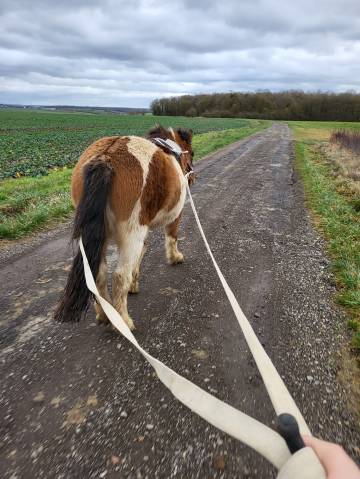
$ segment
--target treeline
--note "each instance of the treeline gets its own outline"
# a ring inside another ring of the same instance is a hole
[[[302,91],[285,91],[277,93],[266,92],[246,93],[239,92],[190,95],[168,98],[157,99],[152,102],[151,107],[153,115],[186,116],[194,117],[198,116],[207,117],[233,117],[284,120],[360,121],[360,94],[350,92],[337,94],[333,93],[306,93]]]

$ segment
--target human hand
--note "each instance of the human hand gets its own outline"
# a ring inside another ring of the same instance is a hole
[[[327,479],[360,479],[360,470],[353,460],[349,457],[342,447],[336,444],[324,441],[311,436],[303,436],[303,438],[305,445],[311,447],[315,452],[325,469]]]

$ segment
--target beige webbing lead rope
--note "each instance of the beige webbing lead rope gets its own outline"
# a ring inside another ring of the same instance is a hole
[[[311,433],[303,417],[271,360],[262,346],[249,322],[243,312],[240,306],[222,273],[213,255],[201,225],[192,197],[188,183],[187,184],[187,189],[191,206],[201,235],[205,244],[207,251],[210,256],[239,324],[262,377],[265,386],[277,415],[278,416],[283,413],[288,413],[293,415],[296,419],[301,433],[311,435]]]
[[[177,399],[212,425],[232,436],[256,450],[276,467],[280,469],[291,456],[284,439],[275,431],[218,399],[175,372],[160,361],[152,356],[141,347],[121,316],[98,292],[85,252],[81,238],[79,244],[83,259],[86,282],[89,289],[95,296],[109,319],[116,329],[130,341],[149,362],[154,368],[159,378],[170,390]]]
[[[175,372],[142,348],[118,312],[98,292],[87,258],[81,238],[79,244],[83,259],[85,277],[87,286],[96,298],[114,327],[132,343],[154,368],[158,377],[177,399],[208,422],[219,429],[251,447],[273,464],[279,471],[278,479],[325,479],[325,473],[317,457],[311,448],[306,447],[291,455],[284,439],[276,432],[265,425],[218,399]],[[275,410],[279,414],[284,412],[293,414],[298,422],[302,433],[310,433],[306,423],[287,389],[267,354],[262,347],[220,270],[213,256],[200,223],[188,185],[187,186],[191,205],[201,234],[241,328],[261,374]]]

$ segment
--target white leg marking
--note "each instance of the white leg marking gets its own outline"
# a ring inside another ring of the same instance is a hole
[[[166,235],[165,237],[165,241],[166,255],[168,260],[170,264],[176,264],[181,263],[184,261],[184,257],[182,253],[178,251],[177,244],[177,239],[173,238],[172,236]]]
[[[111,303],[111,298],[108,290],[107,283],[107,270],[106,253],[104,253],[103,259],[100,265],[97,277],[96,282],[97,287],[102,297],[104,297],[107,301]],[[100,322],[108,323],[109,321],[106,315],[99,304],[95,300],[94,305],[96,313],[96,319]]]
[[[148,231],[148,227],[138,225],[138,227],[128,232],[123,231],[122,239],[119,243],[119,251],[118,264],[113,276],[113,300],[115,309],[120,313],[130,329],[134,329],[134,324],[128,313],[127,304],[127,296],[131,286],[133,277],[133,272],[137,265],[143,249],[145,239]]]
[[[141,254],[135,267],[133,270],[132,277],[132,282],[129,291],[130,293],[135,294],[139,292],[139,280],[140,268],[142,260],[147,248],[146,242],[145,238]]]

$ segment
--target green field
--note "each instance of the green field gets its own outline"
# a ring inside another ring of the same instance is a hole
[[[12,110],[0,109],[0,179],[22,176],[34,176],[47,174],[49,168],[68,166],[74,165],[82,151],[97,138],[115,135],[145,135],[150,128],[157,122],[165,126],[193,128],[195,134],[232,129],[241,129],[255,123],[251,120],[235,119],[218,119],[174,117],[156,117],[149,115],[127,115],[49,112],[28,110]]]
[[[307,203],[312,215],[314,226],[325,236],[328,254],[332,261],[332,266],[338,286],[337,302],[345,307],[350,317],[349,326],[354,332],[352,343],[355,350],[360,351],[360,183],[359,179],[360,171],[360,158],[353,153],[329,144],[330,135],[334,130],[343,129],[360,130],[360,123],[320,122],[288,122],[294,133],[296,157],[296,167],[303,181]],[[351,161],[352,168],[346,168]],[[354,169],[354,162],[358,167]]]
[[[157,121],[165,126],[192,128],[195,133],[193,144],[196,160],[224,146],[267,127],[271,122],[264,121],[235,119],[219,119],[172,117],[156,117],[149,115],[131,115],[64,113],[22,110],[0,110],[0,240],[14,240],[25,236],[69,217],[72,212],[69,190],[72,167],[83,150],[96,139],[104,136],[133,134],[144,135]]]

